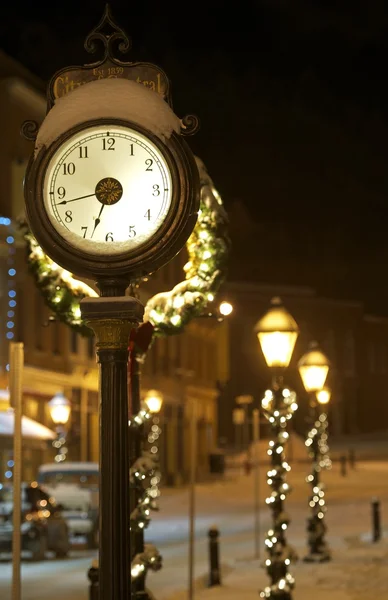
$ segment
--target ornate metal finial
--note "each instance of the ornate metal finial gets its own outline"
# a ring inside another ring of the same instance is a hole
[[[191,115],[187,115],[181,119],[181,134],[185,136],[189,136],[194,134],[199,130],[200,126],[200,122],[197,116],[195,115],[189,114]]]
[[[20,134],[27,140],[30,141],[35,141],[38,133],[39,128],[39,124],[34,120],[27,120],[22,123]]]
[[[126,54],[130,49],[132,44],[131,40],[124,31],[124,30],[119,27],[114,20],[111,13],[110,5],[106,4],[104,13],[98,25],[90,32],[85,41],[84,46],[87,52],[92,54],[96,52],[98,48],[98,42],[101,42],[104,48],[104,60],[109,58],[114,60],[114,44],[119,41],[117,48],[121,54]]]

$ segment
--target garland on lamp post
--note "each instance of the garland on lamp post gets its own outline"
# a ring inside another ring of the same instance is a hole
[[[267,390],[261,404],[265,415],[271,426],[272,438],[269,444],[268,454],[271,458],[271,467],[267,474],[267,482],[272,490],[266,501],[272,511],[272,527],[268,530],[265,542],[267,554],[265,563],[271,584],[259,593],[262,598],[268,598],[272,600],[291,600],[291,592],[294,586],[294,578],[288,570],[289,565],[297,559],[295,551],[286,541],[286,532],[290,519],[284,508],[284,502],[291,489],[286,480],[286,475],[291,469],[285,458],[284,449],[289,437],[286,427],[297,407],[295,392],[274,385],[274,389]]]
[[[325,499],[325,486],[320,480],[320,473],[322,469],[331,469],[331,460],[329,456],[329,447],[327,441],[328,437],[327,432],[328,422],[326,413],[322,412],[317,416],[317,407],[315,399],[311,401],[310,406],[312,413],[312,425],[307,435],[305,443],[309,451],[309,455],[312,462],[312,471],[306,478],[306,482],[311,484],[312,492],[308,502],[311,509],[311,514],[307,521],[307,538],[309,549],[309,554],[303,559],[307,562],[325,562],[331,560],[331,555],[329,547],[325,539],[327,528],[325,521],[326,506]]]

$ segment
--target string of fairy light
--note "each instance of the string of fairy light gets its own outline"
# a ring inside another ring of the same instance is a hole
[[[130,528],[132,532],[144,530],[149,525],[151,511],[158,510],[157,500],[160,495],[159,484],[161,478],[159,468],[159,451],[158,442],[161,432],[160,427],[155,423],[155,419],[144,404],[129,424],[130,430],[134,431],[148,422],[153,421],[148,438],[150,445],[150,450],[143,450],[141,456],[137,458],[130,468],[130,485],[136,489],[138,501],[130,516]],[[145,544],[144,551],[133,558],[131,565],[131,575],[135,579],[150,569],[155,571],[160,569],[162,565],[161,555],[155,546],[150,544]]]
[[[16,266],[16,244],[11,221],[8,217],[0,217],[0,227],[4,228],[5,236],[5,240],[7,247],[7,318],[5,330],[5,347],[16,337],[14,332],[16,320],[17,294],[17,290],[15,282],[17,273]],[[12,479],[13,473],[14,462],[13,458],[9,458],[4,476],[8,480]],[[10,366],[7,361],[4,368],[8,373]]]
[[[292,417],[298,406],[296,402],[296,393],[286,388],[279,389],[267,390],[261,403],[264,414],[271,426],[271,439],[269,443],[268,454],[271,460],[271,467],[267,473],[267,482],[271,489],[271,493],[266,499],[266,503],[270,506],[272,513],[272,524],[267,533],[265,541],[267,556],[265,564],[271,584],[259,593],[261,597],[279,600],[290,600],[292,590],[294,586],[294,578],[288,569],[290,565],[296,558],[295,550],[286,542],[286,532],[290,519],[284,508],[284,502],[291,489],[286,480],[286,475],[292,469],[285,458],[285,447],[290,436],[286,430],[287,423]]]
[[[311,484],[312,491],[309,500],[309,505],[311,509],[311,514],[308,520],[307,529],[309,550],[309,554],[305,557],[305,561],[317,561],[322,562],[330,559],[330,551],[325,539],[327,528],[325,521],[326,506],[325,495],[325,486],[320,480],[320,473],[322,469],[330,469],[332,465],[329,455],[328,437],[327,433],[328,421],[326,413],[322,412],[318,418],[313,419],[313,424],[307,435],[305,443],[309,451],[309,455],[312,460],[312,471],[306,478],[306,482]]]

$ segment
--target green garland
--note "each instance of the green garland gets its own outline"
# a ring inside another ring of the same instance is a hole
[[[154,335],[159,336],[179,333],[191,319],[202,314],[207,304],[213,302],[225,276],[230,244],[227,232],[228,220],[219,195],[201,160],[196,158],[197,165],[200,173],[201,199],[197,223],[186,245],[189,259],[184,268],[186,275],[184,280],[168,292],[157,294],[148,301],[145,307],[145,321],[149,321],[154,327]],[[58,265],[45,254],[28,227],[26,221],[20,221],[19,226],[23,233],[27,248],[27,260],[30,271],[47,304],[56,318],[63,322],[82,335],[91,336],[91,330],[86,327],[81,317],[80,300],[86,296],[97,296],[96,292],[89,286],[73,277],[70,273]]]

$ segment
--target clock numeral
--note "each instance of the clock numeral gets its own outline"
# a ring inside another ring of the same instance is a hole
[[[81,230],[83,230],[83,238],[86,238],[87,231],[88,227],[86,226],[81,226]]]
[[[130,145],[130,156],[134,156],[134,146],[132,142]]]
[[[148,209],[145,214],[144,217],[148,220],[150,220],[151,216],[150,211],[150,209]]]
[[[88,147],[86,146],[82,147],[81,145],[79,148],[79,159],[88,158]]]
[[[113,233],[111,232],[110,232],[106,234],[105,241],[109,242],[113,242],[114,241],[113,237]]]
[[[102,141],[103,150],[115,150],[115,139],[111,137],[107,137],[109,138],[103,138]]]
[[[153,190],[154,190],[152,195],[155,196],[159,196],[160,194],[159,184],[154,184],[153,186]]]
[[[131,226],[129,226],[129,237],[132,238],[136,237],[135,225]]]
[[[153,164],[153,160],[150,158],[149,158],[145,160],[145,164],[147,165],[146,171],[153,171],[152,166]]]
[[[72,216],[72,212],[71,210],[67,210],[65,213],[65,222],[67,223],[71,223],[73,219]]]
[[[70,174],[68,175],[72,175],[75,173],[76,167],[75,169],[75,164],[71,162],[72,163],[63,163],[63,174],[65,175]]]
[[[65,196],[66,195],[66,191],[64,187],[62,186],[57,189],[58,198],[62,200]]]

